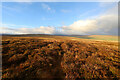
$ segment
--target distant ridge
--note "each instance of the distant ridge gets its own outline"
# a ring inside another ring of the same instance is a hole
[[[5,36],[72,36],[70,37],[75,36],[85,36],[85,35],[70,35],[58,34],[0,34],[0,35]],[[86,35],[86,37],[87,36],[89,35]]]

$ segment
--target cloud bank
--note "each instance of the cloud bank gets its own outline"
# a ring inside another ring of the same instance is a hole
[[[41,26],[37,28],[21,28],[15,29],[6,27],[2,27],[2,31],[0,31],[4,34],[7,34],[5,33],[10,34],[53,34],[55,31],[54,27],[47,27]]]
[[[22,34],[58,34],[73,35],[102,35],[100,34],[105,35],[118,35],[118,16],[116,15],[102,15],[95,19],[79,20],[74,22],[74,23],[68,26],[63,26],[56,30],[55,27],[49,27],[41,26],[37,28],[20,28],[16,29],[10,28],[4,26],[3,28],[2,26],[2,33],[8,33],[19,34],[17,33]]]
[[[12,25],[7,25],[7,27],[4,23],[2,27],[0,27],[2,31],[0,31],[1,33],[14,34],[58,34],[73,35],[118,35],[118,13],[117,9],[118,11],[118,6],[116,6],[107,11],[103,14],[95,17],[93,16],[95,18],[83,20],[79,20],[74,22],[68,26],[62,26],[58,28],[46,26],[42,26],[35,28],[37,27],[31,28],[24,28],[24,26],[16,29],[17,28],[12,27],[14,28],[8,27],[10,26],[14,26]],[[51,10],[51,8],[47,7],[49,6],[44,5],[45,8],[49,10]]]
[[[61,27],[61,33],[67,34],[71,34],[78,35],[76,34],[82,35],[80,34],[85,35],[90,35],[88,34],[93,35],[101,34],[104,35],[117,35],[118,33],[118,22],[117,18],[119,18],[115,15],[101,15],[103,16],[99,16],[99,17],[95,19],[81,20],[75,22],[69,26],[65,26]]]
[[[62,26],[59,33],[64,34],[68,34],[72,35],[70,34],[77,35],[118,35],[118,6],[115,6],[113,7],[107,11],[103,14],[95,17],[93,15],[94,19],[79,20],[74,22],[74,23],[68,26]]]

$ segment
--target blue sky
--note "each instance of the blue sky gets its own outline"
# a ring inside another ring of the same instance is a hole
[[[73,32],[77,29],[74,29],[72,28],[77,26],[70,26],[72,25],[76,22],[78,22],[74,25],[78,24],[81,24],[80,20],[84,21],[83,23],[87,20],[95,20],[104,14],[108,11],[115,7],[117,3],[101,2],[3,2],[2,5],[2,24],[4,24],[4,27],[15,29],[25,29],[24,32],[23,30],[24,34],[26,29],[30,29],[29,31],[26,31],[26,33],[29,32],[33,29],[37,29],[41,26],[43,27],[48,27],[52,28],[54,34],[58,32],[57,31],[57,30],[61,30],[63,32],[59,32],[57,33],[63,34],[68,34],[70,33],[65,33],[69,30],[73,30],[71,32],[75,33]],[[78,32],[84,29],[80,29],[76,34],[84,34]],[[83,26],[79,25],[78,27],[82,27]],[[40,31],[44,28],[40,28],[41,29]],[[44,29],[48,30],[46,28],[43,29],[46,30]],[[4,31],[7,32],[7,30]],[[44,33],[43,30],[42,33]],[[85,25],[84,27],[86,27]],[[88,22],[89,24],[89,21]],[[91,21],[90,22],[91,24]]]

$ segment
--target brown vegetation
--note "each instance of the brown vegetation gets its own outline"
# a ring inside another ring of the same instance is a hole
[[[39,79],[44,78],[49,78],[54,79],[52,78],[71,79],[76,80],[80,78],[83,79],[91,79],[95,78],[97,79],[101,78],[114,79],[119,79],[120,77],[120,73],[119,75],[120,69],[120,52],[117,47],[111,47],[114,46],[118,46],[118,44],[117,43],[109,42],[91,41],[93,42],[87,41],[89,42],[83,41],[71,40],[59,39],[53,40],[55,39],[49,40],[49,39],[29,38],[15,38],[3,37],[2,46],[2,77],[3,79],[8,78],[21,78],[28,79],[35,78]]]

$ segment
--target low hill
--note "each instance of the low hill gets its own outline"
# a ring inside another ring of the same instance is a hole
[[[75,37],[84,39],[88,39],[99,40],[112,41],[118,41],[118,36],[106,35],[87,35],[81,36],[77,35],[75,36],[69,36],[71,37]]]

